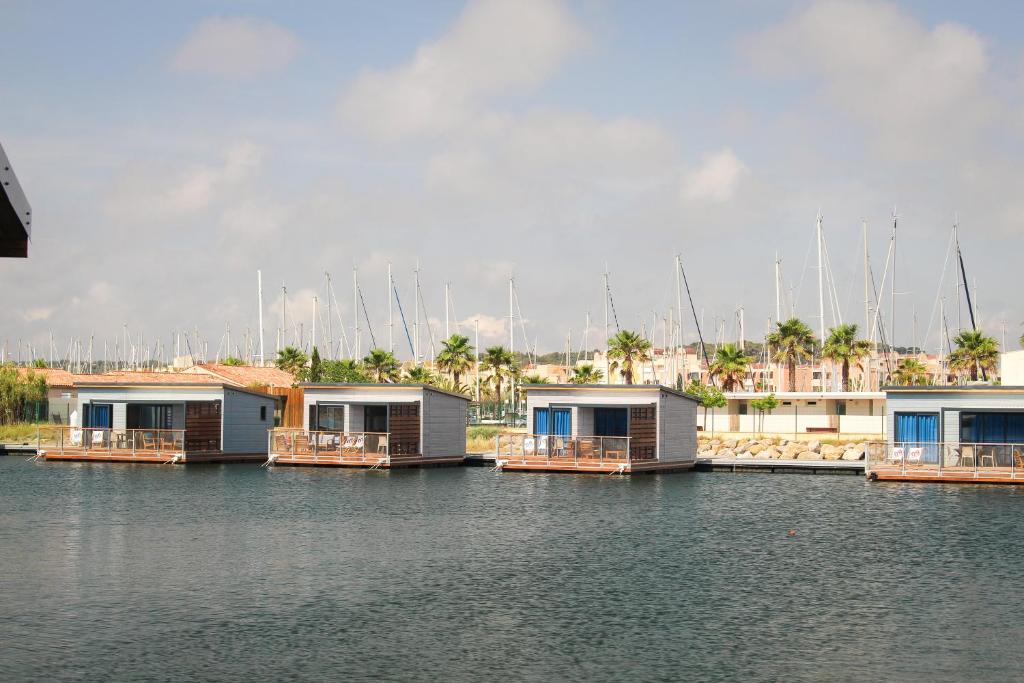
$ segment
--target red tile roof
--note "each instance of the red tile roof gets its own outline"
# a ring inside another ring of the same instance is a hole
[[[224,380],[209,375],[168,372],[134,372],[123,371],[112,373],[102,374],[74,375],[75,385],[108,384],[141,385],[155,384],[170,385],[212,385],[219,386],[225,384]]]
[[[72,374],[66,370],[55,368],[18,368],[19,377],[24,377],[31,373],[36,376],[43,376],[46,380],[47,386],[58,387],[68,387],[73,386],[74,379]]]
[[[225,383],[246,387],[257,383],[273,387],[291,387],[295,382],[294,377],[289,373],[274,367],[234,366],[210,363],[197,365],[185,372],[189,374],[207,374],[218,378]]]

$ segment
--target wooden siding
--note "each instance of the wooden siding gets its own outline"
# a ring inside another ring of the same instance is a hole
[[[185,416],[185,451],[217,451],[221,449],[221,400],[215,401],[190,401],[186,403]]]
[[[632,458],[640,458],[647,459],[656,457],[657,431],[657,424],[656,420],[657,410],[655,405],[649,406],[633,406],[629,408],[629,420],[630,454]]]
[[[394,456],[420,454],[420,402],[412,403],[390,404],[389,411],[390,455]]]
[[[256,395],[247,392],[225,389],[225,399],[223,411],[223,452],[228,453],[266,453],[268,442],[268,430],[273,427],[275,398],[269,395],[264,396]],[[261,413],[267,416],[261,421]]]
[[[468,401],[454,396],[424,389],[423,432],[423,453],[425,457],[442,457],[453,456],[464,457],[466,453],[466,433]]]
[[[255,390],[277,397],[281,404],[281,427],[294,428],[302,428],[304,424],[303,419],[304,405],[304,390],[300,387],[260,387]]]
[[[658,423],[659,427],[658,444],[658,460],[666,461],[694,462],[696,458],[697,443],[696,418],[698,404],[692,400],[667,392],[662,392],[659,404]]]

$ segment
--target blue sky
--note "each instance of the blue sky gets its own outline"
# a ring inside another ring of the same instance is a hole
[[[199,326],[215,348],[226,323],[236,331],[255,327],[254,270],[262,268],[267,288],[266,341],[274,347],[282,281],[289,287],[289,309],[310,328],[313,294],[323,297],[323,271],[333,274],[342,315],[351,326],[351,268],[358,265],[378,342],[383,336],[386,263],[391,260],[400,289],[409,300],[413,266],[420,260],[427,315],[443,319],[443,281],[452,281],[456,314],[465,324],[480,318],[484,344],[504,340],[508,275],[515,274],[529,340],[548,350],[581,338],[585,313],[602,317],[601,273],[608,262],[622,326],[659,328],[672,300],[672,254],[682,252],[709,335],[735,336],[735,310],[744,307],[749,337],[759,336],[774,310],[773,259],[778,250],[800,315],[817,328],[816,272],[805,265],[817,210],[822,210],[839,306],[826,319],[861,322],[860,222],[869,220],[873,268],[881,279],[893,205],[901,216],[897,256],[897,342],[937,344],[937,294],[952,216],[959,211],[968,266],[977,279],[984,327],[1013,342],[1022,330],[1011,255],[1019,251],[1024,202],[1017,192],[1024,127],[1024,48],[1015,32],[1024,15],[1017,3],[748,2],[644,3],[479,0],[425,3],[49,3],[0,1],[0,137],[33,204],[36,220],[31,259],[0,267],[0,288],[19,295],[0,312],[0,342],[13,352],[19,338],[44,348],[49,334],[114,339],[124,326],[167,340],[172,330]]]

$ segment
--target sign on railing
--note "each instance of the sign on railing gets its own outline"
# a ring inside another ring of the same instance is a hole
[[[1024,443],[936,442],[918,442],[896,441],[891,444],[883,443],[874,444],[869,450],[867,460],[867,471],[883,471],[927,474],[936,476],[973,474],[980,477],[988,475],[1024,478]]]

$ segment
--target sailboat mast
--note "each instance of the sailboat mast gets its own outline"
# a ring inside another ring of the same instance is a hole
[[[514,306],[513,302],[514,296],[514,280],[511,276],[509,279],[509,332],[510,336],[509,339],[510,345],[509,347],[510,353],[514,353]]]
[[[890,343],[890,348],[895,351],[895,320],[896,316],[895,301],[896,253],[896,235],[898,218],[894,206],[893,215],[892,246],[892,278],[890,282],[890,327],[889,331]]]
[[[359,302],[358,279],[358,272],[356,266],[353,266],[353,317],[355,340],[354,354],[353,359],[358,359],[361,354],[361,330],[359,320]]]
[[[263,306],[262,279],[261,270],[257,270],[258,299],[258,317],[259,339],[259,366],[265,365],[264,348]],[[180,356],[180,337],[176,337],[176,346],[177,344],[176,354]]]
[[[819,326],[821,343],[824,343],[825,337],[824,299],[823,278],[824,272],[822,256],[822,217],[819,210],[816,221],[817,252],[818,272],[819,306],[819,318],[820,322]]]
[[[388,323],[388,348],[389,352],[394,353],[393,323],[393,319],[392,268],[391,262],[389,260],[387,270],[387,279]]]

